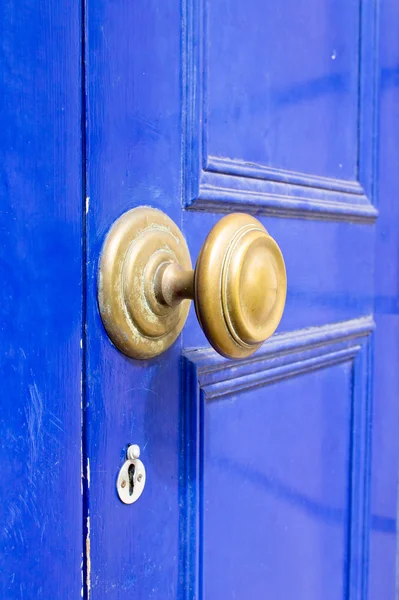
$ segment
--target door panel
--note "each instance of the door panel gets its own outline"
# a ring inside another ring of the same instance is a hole
[[[293,1],[268,6],[266,12],[259,0],[251,0],[247,3],[218,1],[204,2],[199,11],[203,29],[198,40],[203,52],[204,110],[208,160],[224,157],[239,163],[235,168],[272,168],[297,172],[298,177],[305,174],[348,180],[356,180],[359,41],[359,4],[355,2],[323,2],[311,1],[301,5]],[[343,130],[345,134],[337,137],[336,130]],[[199,3],[192,2],[192,8]]]
[[[368,462],[368,433],[370,425],[368,338],[374,324],[370,317],[338,324],[278,335],[253,357],[227,364],[210,350],[193,350],[185,353],[187,374],[184,405],[186,441],[183,451],[186,461],[181,489],[186,509],[181,547],[188,551],[183,597],[219,598],[225,594],[229,597],[261,597],[265,594],[299,598],[342,597],[361,589],[367,548],[359,536],[369,525],[364,519],[368,509],[368,499],[365,478]],[[325,580],[331,581],[326,591]]]
[[[185,202],[210,211],[229,210],[225,204],[267,214],[299,215],[323,218],[373,220],[376,213],[371,201],[373,149],[372,145],[375,54],[375,4],[370,1],[346,3],[334,1],[319,3],[311,2],[298,6],[294,1],[267,7],[261,0],[252,0],[243,5],[239,2],[197,2],[188,0],[184,4],[183,68],[185,164]]]

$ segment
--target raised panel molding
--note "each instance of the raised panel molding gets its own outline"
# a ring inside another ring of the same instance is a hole
[[[291,378],[342,363],[350,363],[352,376],[351,403],[353,416],[351,432],[352,446],[350,470],[351,484],[348,578],[349,600],[364,598],[367,580],[370,460],[371,394],[370,388],[371,374],[371,334],[374,328],[373,316],[366,316],[358,319],[275,335],[253,356],[243,360],[227,361],[208,348],[186,350],[183,355],[183,380],[181,414],[180,525],[181,558],[180,569],[180,596],[186,600],[201,600],[201,577],[202,552],[201,539],[204,441],[203,433],[208,402],[222,401],[232,394],[236,395],[244,391],[269,385],[287,378]]]
[[[205,79],[207,62],[205,33],[206,27],[205,0],[183,0],[184,25],[183,30],[183,120],[182,124],[183,136],[183,203],[186,209],[225,213],[235,210],[244,210],[251,213],[284,217],[337,220],[373,223],[379,214],[373,203],[373,183],[375,156],[374,144],[376,121],[375,111],[376,51],[376,2],[361,0],[361,11],[359,61],[359,92],[357,181],[344,180],[285,170],[226,157],[208,155],[206,144],[207,131]]]

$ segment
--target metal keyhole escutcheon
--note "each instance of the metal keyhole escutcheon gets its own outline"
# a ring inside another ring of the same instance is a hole
[[[127,450],[127,458],[119,472],[116,485],[118,494],[121,501],[126,504],[131,504],[137,501],[144,489],[146,478],[146,473],[144,465],[139,458],[140,454],[140,449],[138,445],[130,445]]]

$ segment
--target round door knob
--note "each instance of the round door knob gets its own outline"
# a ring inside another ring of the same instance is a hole
[[[145,359],[159,355],[173,343],[181,331],[187,318],[190,300],[194,299],[197,316],[204,333],[215,350],[227,358],[249,357],[274,332],[280,321],[284,310],[287,283],[284,261],[279,246],[255,217],[237,212],[224,217],[211,230],[200,252],[194,272],[185,239],[176,224],[161,211],[145,206],[128,211],[115,222],[106,238],[100,260],[98,280],[98,295],[101,317],[110,338],[121,351],[134,358]]]

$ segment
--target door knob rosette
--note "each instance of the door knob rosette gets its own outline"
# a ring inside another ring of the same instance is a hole
[[[134,358],[147,359],[161,354],[176,340],[184,325],[188,314],[190,299],[194,300],[197,317],[208,340],[217,352],[228,358],[238,358],[252,355],[274,331],[282,318],[286,295],[286,272],[282,254],[277,244],[258,220],[248,214],[236,213],[225,216],[211,230],[200,252],[193,272],[189,251],[181,231],[169,217],[159,210],[148,207],[140,207],[128,211],[115,222],[106,238],[100,260],[98,279],[98,297],[101,316],[109,337],[122,352]]]

